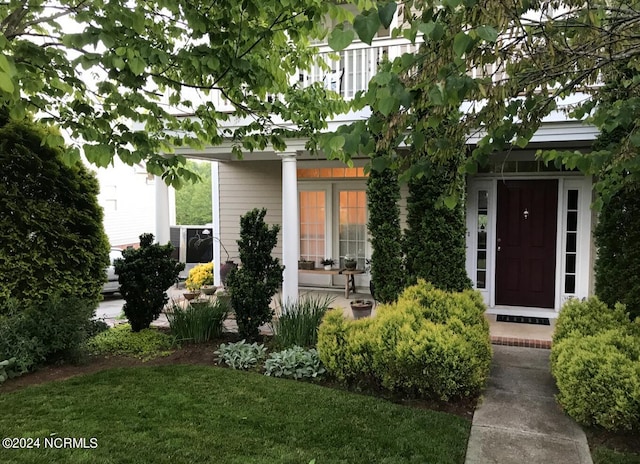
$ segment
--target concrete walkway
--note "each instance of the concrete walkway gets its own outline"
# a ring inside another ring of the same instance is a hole
[[[494,354],[488,386],[474,415],[465,464],[519,464],[524,463],[557,464],[592,464],[591,458],[585,434],[577,424],[561,411],[554,398],[557,391],[550,371],[549,360],[550,350],[493,345]]]

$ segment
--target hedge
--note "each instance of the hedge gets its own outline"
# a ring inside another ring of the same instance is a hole
[[[456,293],[439,290],[422,280],[417,285],[407,288],[395,303],[379,306],[376,318],[353,321],[345,319],[341,310],[334,310],[326,315],[319,332],[318,349],[321,360],[329,372],[341,380],[349,383],[368,382],[390,391],[446,400],[456,397],[467,397],[477,395],[484,385],[488,376],[491,359],[491,349],[488,324],[483,315],[485,308],[479,295],[472,291]]]
[[[594,296],[586,301],[570,300],[563,308],[559,316],[553,341],[551,357],[551,369],[559,390],[558,401],[568,414],[580,423],[589,426],[598,426],[612,431],[637,430],[640,425],[640,350],[639,325],[629,321],[623,305],[618,305],[612,310]]]

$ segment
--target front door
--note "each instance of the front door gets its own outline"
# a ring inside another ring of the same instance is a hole
[[[555,301],[555,282],[558,180],[515,180],[513,181],[498,181],[496,260],[496,305],[502,305],[553,308]]]

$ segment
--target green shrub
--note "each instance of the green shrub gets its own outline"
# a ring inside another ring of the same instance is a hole
[[[282,377],[297,379],[306,378],[316,378],[325,372],[317,353],[315,349],[306,350],[298,345],[282,351],[271,354],[265,362],[265,376]]]
[[[273,316],[273,311],[270,307],[271,300],[282,282],[283,267],[277,258],[272,257],[272,252],[277,243],[279,226],[269,227],[264,221],[267,209],[253,209],[240,218],[240,238],[237,242],[242,266],[229,272],[225,286],[230,295],[232,308],[235,312],[240,335],[253,341],[258,337],[260,325],[270,322]]]
[[[93,301],[76,298],[63,298],[54,294],[50,299],[39,303],[33,302],[22,303],[15,300],[7,300],[0,304],[0,338],[0,359],[16,358],[16,367],[21,373],[26,372],[41,364],[64,361],[77,361],[83,354],[84,344],[88,337],[92,324],[90,320],[94,312]]]
[[[640,315],[640,250],[638,246],[640,242],[640,186],[631,184],[625,184],[618,193],[603,205],[594,234],[595,239],[598,250],[595,266],[595,292],[607,305],[612,306],[618,302],[625,304],[632,318]]]
[[[367,196],[369,211],[368,229],[370,234],[372,250],[371,263],[371,278],[373,291],[376,300],[385,303],[395,301],[405,285],[405,277],[402,248],[402,233],[400,223],[400,212],[398,204],[400,197],[400,190],[397,173],[389,168],[379,171],[371,169],[367,184]]]
[[[329,295],[319,296],[307,295],[303,295],[294,303],[280,303],[282,314],[272,325],[274,333],[274,340],[277,346],[284,348],[294,347],[295,345],[305,347],[314,347],[317,343],[317,336],[318,328],[324,315],[336,298]]]
[[[591,297],[584,301],[576,299],[571,299],[564,304],[556,322],[553,337],[553,344],[556,344],[568,337],[574,337],[594,335],[606,330],[627,325],[629,321],[625,311],[624,305],[616,304],[613,311],[603,302],[597,297]]]
[[[431,283],[437,288],[450,291],[461,291],[472,287],[466,271],[466,230],[463,201],[464,181],[458,172],[458,160],[451,160],[447,165],[432,164],[425,168],[425,175],[420,178],[414,178],[409,183],[409,196],[407,200],[407,226],[403,242],[406,261],[406,272],[410,283],[415,283],[417,279],[423,279]],[[443,197],[454,193],[460,198],[452,209],[443,203]]]
[[[99,187],[95,176],[78,161],[70,165],[63,163],[64,149],[49,148],[44,142],[45,138],[59,135],[34,123],[26,121],[8,121],[0,117],[0,223],[0,299],[15,298],[24,304],[48,301],[51,295],[58,294],[64,297],[74,296],[89,302],[93,310],[97,306],[109,261],[108,256],[109,244],[102,225],[103,212],[97,201]]]
[[[172,334],[176,337],[178,341],[184,341],[196,343],[204,343],[221,336],[223,329],[223,323],[227,316],[228,312],[228,305],[220,300],[213,301],[197,302],[192,302],[184,308],[178,304],[174,303],[167,315]]]
[[[88,341],[88,347],[94,354],[128,356],[146,360],[161,356],[169,355],[176,344],[174,337],[163,333],[155,329],[145,329],[138,332],[133,332],[129,324],[122,324],[99,334]]]
[[[255,368],[266,356],[266,348],[261,344],[256,343],[248,344],[243,340],[239,342],[226,344],[221,344],[219,348],[215,353],[218,357],[218,363],[223,363],[234,369],[243,369],[243,370]]]
[[[123,258],[115,260],[114,264],[120,287],[120,292],[126,302],[123,309],[134,333],[150,327],[151,322],[158,318],[168,300],[166,290],[175,283],[179,273],[185,267],[184,263],[179,263],[171,257],[173,246],[169,243],[162,245],[153,242],[154,238],[153,234],[141,234],[140,239],[140,245],[138,249],[130,248],[122,251]]]
[[[351,321],[346,320],[341,311],[332,311],[327,314],[320,328],[318,347],[320,358],[328,371],[341,380],[350,382],[359,381],[372,381],[389,390],[414,394],[447,400],[453,397],[473,396],[479,392],[486,382],[492,355],[488,323],[484,317],[484,307],[480,295],[472,291],[450,293],[437,289],[421,280],[417,285],[407,288],[395,303],[380,306],[374,319]]]
[[[637,430],[640,424],[640,341],[635,337],[624,333],[620,330],[612,329],[604,332],[586,336],[576,332],[553,346],[552,372],[559,390],[558,401],[568,414],[581,424],[592,426],[600,426],[608,430]]]

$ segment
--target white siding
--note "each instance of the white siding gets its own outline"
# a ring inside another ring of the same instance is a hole
[[[267,214],[264,220],[269,224],[276,224],[281,225],[282,217],[281,163],[278,159],[274,161],[243,161],[223,162],[219,164],[220,216],[220,236],[231,257],[237,260],[238,254],[237,240],[240,232],[240,217],[253,208],[267,208]],[[282,259],[281,234],[278,243],[274,251],[274,256]],[[226,259],[225,252],[221,249],[221,260]]]
[[[104,228],[112,246],[121,247],[139,243],[139,236],[143,233],[155,233],[155,194],[154,181],[148,179],[145,169],[139,166],[129,166],[116,159],[113,166],[106,168],[98,168],[88,165],[96,174],[100,184],[100,192],[98,200],[104,211]]]

